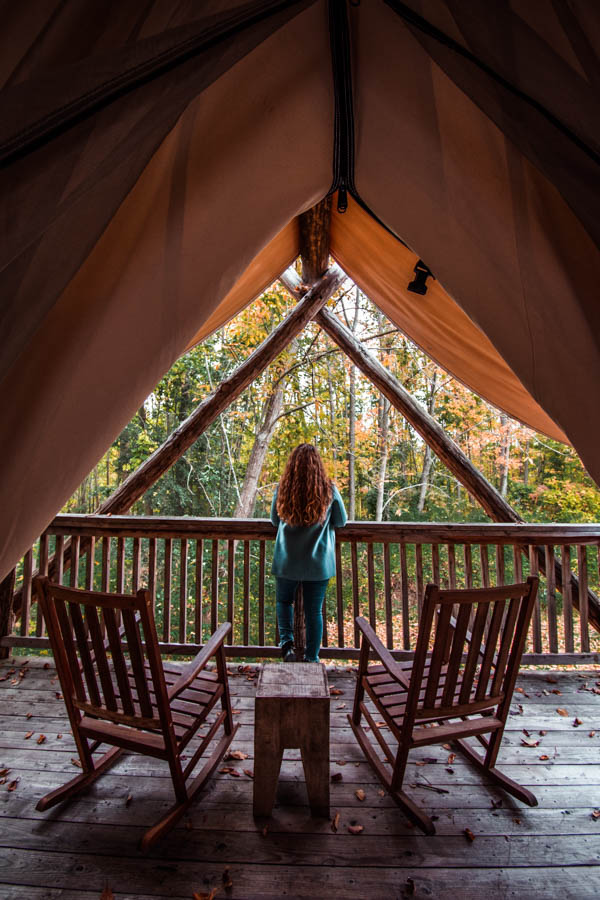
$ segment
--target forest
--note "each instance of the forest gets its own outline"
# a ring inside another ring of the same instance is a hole
[[[447,469],[435,457],[416,432],[316,325],[310,325],[134,506],[134,515],[268,517],[273,492],[290,451],[302,440],[315,443],[342,494],[351,519],[377,521],[487,521],[486,514]],[[439,367],[397,329],[349,279],[328,306],[430,412],[479,469],[527,522],[590,522],[600,520],[600,493],[573,449],[529,429],[488,404]],[[294,302],[280,283],[275,283],[232,321],[181,358],[168,371],[62,511],[90,513],[192,412],[196,405],[248,356],[284,317]]]

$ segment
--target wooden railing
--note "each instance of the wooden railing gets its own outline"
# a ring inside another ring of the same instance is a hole
[[[400,658],[412,655],[425,585],[431,580],[445,587],[474,587],[522,581],[528,574],[539,574],[541,581],[525,659],[529,663],[600,663],[600,608],[597,597],[600,581],[600,525],[538,525],[387,523],[350,522],[336,534],[337,577],[331,581],[324,606],[325,623],[321,658],[357,658],[359,637],[354,621],[357,615],[366,615],[388,647]],[[31,587],[34,572],[48,573],[59,582],[95,590],[132,591],[145,586],[151,591],[162,650],[168,654],[192,654],[225,619],[233,622],[230,657],[257,657],[278,655],[273,576],[270,571],[275,529],[267,520],[210,519],[59,515],[15,569],[12,622],[0,640],[0,646],[46,647],[48,642]]]

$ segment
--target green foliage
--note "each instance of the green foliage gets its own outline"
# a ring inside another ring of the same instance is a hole
[[[284,392],[284,404],[260,477],[254,515],[268,516],[272,494],[290,451],[301,441],[314,441],[348,504],[350,440],[349,436],[351,363],[316,326],[309,326],[146,494],[134,507],[133,513],[151,515],[233,516],[266,401],[280,383]],[[418,400],[427,407],[485,476],[501,490],[505,486],[507,498],[526,521],[600,521],[600,494],[573,450],[530,430],[502,415],[435,365],[383,317],[353,286],[329,305],[349,325],[357,314],[357,334]],[[90,512],[154,451],[212,389],[261,343],[294,304],[284,290],[275,285],[230,323],[175,363],[65,507],[65,511]],[[425,458],[424,442],[394,409],[389,410],[387,441],[382,438],[382,400],[372,385],[356,372],[355,417],[356,519],[375,519],[377,506],[378,480],[382,457],[387,454],[382,500],[383,519],[413,521],[486,521],[486,515],[441,463],[435,460],[420,507]]]

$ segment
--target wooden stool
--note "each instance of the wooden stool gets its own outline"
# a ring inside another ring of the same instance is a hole
[[[285,664],[265,664],[260,673],[256,692],[254,750],[254,789],[253,810],[255,816],[270,816],[274,804],[280,768],[284,749],[300,748],[312,815],[329,817],[329,739],[330,701],[327,677],[324,665],[320,663],[289,663]]]

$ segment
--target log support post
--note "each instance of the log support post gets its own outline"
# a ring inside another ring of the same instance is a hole
[[[14,619],[13,610],[13,598],[16,573],[14,568],[0,583],[0,639],[9,635],[12,631]],[[10,651],[9,647],[0,646],[0,660],[8,658]]]

